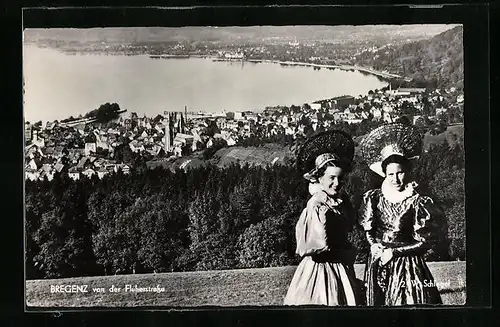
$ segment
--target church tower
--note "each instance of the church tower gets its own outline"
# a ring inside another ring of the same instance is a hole
[[[170,150],[171,145],[170,134],[170,113],[165,111],[164,113],[166,117],[165,132],[165,140],[164,149],[165,153],[168,153]]]
[[[185,106],[185,110],[183,111],[185,111],[184,116],[184,124],[185,126],[188,120],[187,106]]]
[[[179,133],[183,133],[182,127],[183,129],[182,122],[182,112],[179,112],[179,115],[177,117],[177,125],[178,127],[177,132]]]

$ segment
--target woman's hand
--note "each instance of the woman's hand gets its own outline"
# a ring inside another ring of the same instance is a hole
[[[384,265],[388,262],[393,258],[393,250],[390,248],[386,248],[382,250],[381,259],[381,264]]]
[[[370,250],[373,260],[375,260],[381,257],[382,253],[382,250],[385,248],[379,243],[373,243],[375,244],[371,245]]]

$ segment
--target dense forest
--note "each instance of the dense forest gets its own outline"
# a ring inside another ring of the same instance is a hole
[[[358,64],[372,67],[376,70],[385,70],[396,73],[414,79],[413,84],[407,86],[421,86],[435,88],[442,88],[455,87],[459,89],[463,89],[464,68],[463,47],[463,26],[458,26],[454,28],[437,35],[430,39],[411,42],[399,46],[391,47],[387,47],[380,49],[374,53],[370,52],[365,52],[357,57]]]
[[[175,172],[159,169],[149,170],[135,169],[127,176],[121,173],[103,177],[74,181],[65,175],[55,175],[52,181],[26,181],[25,207],[26,211],[26,273],[28,279],[118,274],[280,266],[296,264],[294,228],[300,213],[309,197],[306,182],[292,164],[263,167],[236,164],[223,168],[210,165]],[[414,177],[419,183],[420,192],[432,196],[444,210],[445,216],[440,244],[428,256],[428,260],[465,260],[464,176],[464,150],[461,142],[451,145],[445,144],[435,145],[423,155],[414,171]],[[379,185],[381,181],[362,163],[360,158],[356,158],[352,171],[348,176],[344,190],[350,197],[354,207],[358,207],[363,192]],[[368,249],[360,228],[356,227],[349,237],[358,250],[357,262],[364,262]]]

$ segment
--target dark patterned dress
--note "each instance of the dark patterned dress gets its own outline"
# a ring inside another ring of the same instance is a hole
[[[380,265],[380,259],[373,260],[370,254],[367,263],[365,273],[365,281],[367,290],[366,299],[367,304],[372,306],[385,305],[391,306],[423,304],[442,304],[441,297],[435,285],[433,277],[424,259],[423,255],[436,244],[442,227],[436,217],[443,214],[434,204],[431,198],[416,193],[399,202],[390,202],[384,195],[380,188],[365,193],[360,209],[360,224],[367,233],[367,237],[370,244],[378,243],[393,249],[393,258],[384,265]]]
[[[357,279],[356,281],[353,265],[356,251],[349,242],[347,237],[355,222],[351,207],[347,199],[333,199],[321,191],[314,194],[308,202],[296,225],[296,235],[297,247],[296,252],[302,259],[295,272],[284,301],[284,305],[316,305],[339,306],[353,306],[358,304]]]

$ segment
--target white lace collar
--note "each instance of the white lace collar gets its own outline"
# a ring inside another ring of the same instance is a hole
[[[419,185],[414,181],[407,183],[404,190],[400,191],[396,190],[388,184],[390,183],[386,178],[381,186],[381,190],[383,195],[389,202],[394,203],[398,203],[403,201],[411,197],[416,194],[415,188]]]

